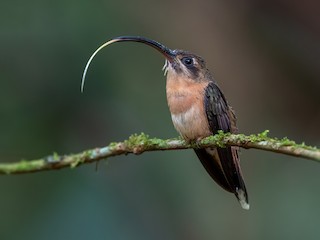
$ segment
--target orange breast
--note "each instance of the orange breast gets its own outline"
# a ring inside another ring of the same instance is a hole
[[[178,78],[176,74],[176,76],[168,76],[166,89],[167,95],[167,99],[173,123],[178,132],[187,140],[195,140],[203,138],[212,134],[210,130],[204,107],[204,99],[205,89],[208,83],[209,82],[195,82],[189,79]]]

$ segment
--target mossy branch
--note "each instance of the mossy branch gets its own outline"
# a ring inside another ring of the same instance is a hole
[[[11,174],[26,173],[49,170],[59,169],[69,167],[74,168],[82,164],[94,162],[114,156],[132,153],[135,154],[140,154],[148,151],[171,150],[195,148],[212,147],[238,146],[247,149],[252,148],[274,152],[312,160],[320,162],[320,149],[303,144],[298,144],[286,138],[282,139],[272,138],[268,137],[268,132],[267,130],[261,133],[249,135],[224,133],[220,132],[217,134],[204,139],[199,142],[193,143],[187,143],[181,139],[172,139],[164,140],[155,138],[151,138],[143,133],[139,135],[135,134],[129,137],[129,139],[122,142],[112,143],[105,147],[88,150],[76,154],[64,155],[59,155],[55,153],[49,156],[39,159],[27,161],[25,160],[13,163],[0,163],[0,174]]]

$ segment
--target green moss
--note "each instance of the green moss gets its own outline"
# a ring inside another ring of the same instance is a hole
[[[213,144],[219,147],[226,147],[226,142],[227,144],[226,138],[229,137],[230,137],[231,133],[224,133],[223,131],[219,130],[217,134],[210,136],[200,141],[201,144]],[[199,147],[198,145],[197,147]]]
[[[250,137],[247,136],[243,134],[238,134],[236,139],[241,142],[248,142]]]
[[[257,136],[261,138],[267,138],[270,131],[268,130],[267,130],[263,131],[263,132],[258,134]]]
[[[300,144],[297,144],[296,142],[285,137],[281,139],[276,138],[272,138],[268,137],[269,131],[270,130],[265,130],[264,132],[257,134],[253,134],[248,137],[248,136],[243,135],[244,139],[246,138],[247,139],[252,142],[258,143],[259,142],[267,141],[271,143],[269,144],[274,144],[278,147],[282,147],[286,146],[296,148],[302,148],[304,149],[318,151],[318,148],[314,147],[307,146],[304,142]]]
[[[258,134],[252,134],[248,136],[250,137],[248,137],[244,135],[242,136],[248,140],[246,141],[255,142],[268,141],[271,139],[268,136],[268,135],[270,131],[268,130],[266,130]]]
[[[297,143],[293,141],[288,139],[289,138],[285,137],[279,140],[279,144],[282,146],[296,146],[299,144],[295,144]]]
[[[33,169],[34,166],[34,162],[26,161],[27,160],[24,160],[20,161],[20,162],[16,164],[16,169],[18,169],[18,171],[28,171],[29,169]]]
[[[130,148],[135,147],[139,145],[143,145],[147,144],[149,140],[149,136],[146,134],[142,133],[140,134],[134,134],[129,137],[129,139],[124,141],[124,144],[128,147]]]
[[[72,160],[70,163],[70,168],[72,168],[72,169],[76,167],[84,162],[88,159],[92,158],[93,150],[87,150],[89,151],[84,151],[83,153],[75,155],[72,155],[71,161]]]
[[[226,147],[229,141],[230,142],[237,142],[242,143],[253,142],[258,143],[256,142],[268,141],[272,140],[268,137],[269,131],[270,130],[266,130],[258,134],[252,134],[249,136],[242,134],[238,134],[224,133],[221,129],[218,133],[212,136],[208,137],[204,139],[199,143],[204,144],[213,144],[219,147]],[[288,145],[288,140],[287,143]]]
[[[80,157],[77,156],[77,158],[76,156],[70,164],[70,168],[72,169],[76,167],[82,162]]]
[[[23,160],[20,161],[15,163],[5,164],[0,164],[0,168],[2,173],[9,174],[21,172],[35,171],[33,170],[39,169],[45,165],[45,161],[41,159],[42,160],[35,160],[31,161]]]
[[[111,148],[117,147],[116,146],[120,143],[117,142],[112,142],[107,146]]]
[[[168,147],[168,141],[170,141],[170,139],[168,140],[164,140],[156,138],[153,138],[148,140],[148,145],[149,147],[154,146],[158,146],[159,148],[163,148]]]
[[[296,148],[300,148],[313,151],[320,151],[320,149],[314,146],[311,146],[307,145],[303,142],[300,144],[296,144],[292,147]]]
[[[139,134],[134,134],[129,137],[129,139],[124,141],[124,143],[127,147],[132,149],[133,148],[142,147],[146,150],[150,148],[152,148],[156,146],[160,148],[163,148],[168,146],[168,143],[166,143],[170,140],[164,140],[156,138],[150,138],[149,135],[145,134],[146,133],[143,133]]]
[[[60,156],[55,152],[51,155],[45,158],[29,161],[23,160],[19,162],[13,163],[0,164],[0,173],[10,174],[14,173],[31,172],[41,170],[50,169],[53,165],[58,164],[57,168],[63,167],[69,165],[72,169],[83,163],[96,161],[103,158],[103,156],[109,156],[109,151],[116,150],[120,145],[120,153],[123,149],[121,147],[125,147],[124,151],[133,152],[138,154],[146,150],[155,150],[169,147],[169,141],[172,148],[172,141],[178,140],[177,145],[185,142],[180,138],[163,140],[156,138],[151,138],[146,134],[143,133],[139,134],[133,134],[125,142],[113,142],[108,145],[108,147],[97,149],[88,150],[78,154],[72,155],[73,154]],[[221,131],[214,135],[206,138],[199,142],[195,141],[184,145],[183,148],[185,147],[199,148],[205,145],[209,145],[211,144],[220,147],[225,147],[231,143],[246,147],[246,143],[257,143],[257,145],[266,145],[269,149],[272,148],[276,149],[283,147],[288,147],[289,151],[297,149],[298,153],[304,150],[308,150],[307,154],[305,154],[306,158],[314,159],[318,159],[317,155],[320,149],[306,145],[303,141],[300,145],[286,137],[280,139],[268,137],[269,131],[268,129],[258,134],[253,134],[249,136],[242,134],[237,134],[225,133]],[[309,152],[314,150],[315,156]]]
[[[59,155],[57,152],[54,152],[52,156],[53,160],[55,161],[59,161],[60,160],[60,156]]]

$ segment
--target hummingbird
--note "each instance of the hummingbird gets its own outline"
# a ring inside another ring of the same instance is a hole
[[[81,91],[83,91],[86,73],[91,62],[96,54],[103,48],[113,43],[120,42],[136,42],[145,44],[159,51],[165,58],[165,63],[163,69],[166,76],[166,92],[167,100],[173,124],[176,130],[186,142],[195,142],[222,131],[226,133],[237,133],[236,118],[235,114],[218,85],[213,76],[207,68],[205,60],[199,56],[188,51],[180,50],[177,49],[173,50],[156,41],[142,37],[136,36],[121,36],[112,39],[99,47],[90,57],[84,70],[81,85]],[[228,146],[223,148],[217,147],[210,147],[198,149],[194,149],[195,153],[206,170],[213,180],[225,190],[234,194],[238,200],[242,208],[247,210],[249,209],[248,196],[240,165],[239,152],[239,148],[235,146]]]

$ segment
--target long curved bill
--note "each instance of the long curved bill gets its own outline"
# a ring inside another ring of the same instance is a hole
[[[145,44],[150,46],[154,48],[164,55],[166,59],[170,62],[173,61],[175,55],[173,51],[165,46],[156,41],[141,37],[137,36],[120,36],[122,37],[117,37],[103,44],[92,54],[87,63],[84,70],[82,78],[81,87],[81,92],[83,92],[85,80],[86,75],[90,64],[95,56],[100,50],[109,45],[116,42],[121,42],[126,41],[137,42]]]

